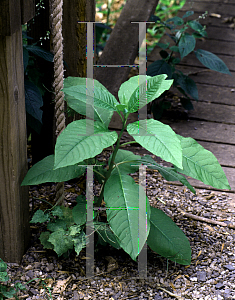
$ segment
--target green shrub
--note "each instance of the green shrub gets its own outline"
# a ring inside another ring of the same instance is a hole
[[[148,168],[158,170],[165,179],[171,181],[180,181],[194,193],[194,189],[182,174],[190,176],[216,188],[223,189],[230,189],[226,176],[214,155],[205,149],[192,138],[185,138],[176,134],[169,126],[153,119],[141,120],[127,125],[127,120],[130,113],[134,113],[158,97],[172,85],[173,80],[166,80],[167,75],[149,76],[140,75],[131,78],[122,84],[118,93],[119,101],[98,81],[90,79],[69,77],[65,79],[63,90],[65,94],[68,105],[79,114],[86,115],[86,108],[94,110],[94,120],[84,119],[70,123],[57,139],[55,150],[55,154],[47,157],[33,166],[27,173],[22,185],[34,185],[46,182],[61,182],[82,176],[86,171],[87,166],[93,166],[94,176],[102,185],[99,197],[94,197],[93,229],[97,233],[101,244],[108,243],[117,248],[123,248],[135,261],[146,240],[149,247],[161,255],[175,262],[186,265],[190,264],[191,258],[191,251],[189,242],[186,236],[167,215],[157,208],[151,207],[142,187],[138,185],[130,175],[139,170],[140,165],[145,164]],[[80,194],[77,198],[77,205],[73,208],[55,206],[44,212],[40,210],[36,211],[31,222],[47,222],[47,231],[41,233],[40,239],[45,248],[54,249],[59,256],[74,248],[77,255],[90,239],[85,235],[87,204],[86,197]],[[133,137],[135,141],[152,153],[173,164],[173,167],[164,167],[155,162],[149,154],[141,157],[129,151],[119,149],[127,143],[121,144],[121,138],[125,130]],[[108,129],[109,123],[114,112],[118,113],[122,127],[120,133]],[[97,160],[96,156],[106,148],[111,146],[113,150],[111,156],[105,165]],[[104,200],[106,210],[107,222],[101,222],[99,218],[102,200]],[[139,210],[139,201],[144,201],[145,210]],[[139,228],[141,221],[148,225]]]

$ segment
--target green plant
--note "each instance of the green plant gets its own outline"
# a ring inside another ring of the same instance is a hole
[[[180,0],[182,1],[174,0],[160,0],[157,6],[154,14],[150,19],[151,22],[160,21],[164,22],[164,21],[177,15],[178,11],[183,7],[186,1],[187,0]],[[147,30],[147,37],[146,41],[147,45],[147,54],[149,54],[154,48],[156,43],[160,40],[163,35],[165,31],[165,27],[159,27],[159,25],[156,25],[150,24]]]
[[[165,28],[170,30],[170,34],[166,33],[169,38],[167,43],[156,43],[161,49],[160,54],[162,59],[154,62],[147,67],[147,75],[152,76],[163,74],[167,74],[169,79],[174,79],[173,85],[184,95],[180,99],[182,106],[188,110],[194,109],[190,99],[198,100],[198,90],[195,82],[188,76],[182,73],[180,70],[176,69],[176,65],[180,63],[182,59],[190,53],[193,52],[198,60],[205,66],[210,69],[216,71],[226,74],[230,74],[229,70],[223,61],[213,53],[200,49],[194,50],[196,45],[196,38],[203,38],[207,37],[206,27],[200,24],[199,20],[206,17],[207,13],[204,14],[197,19],[193,20],[189,20],[187,19],[195,13],[192,11],[187,11],[182,18],[176,16],[165,21],[161,21],[159,17],[154,17],[157,23],[154,27],[154,31],[156,31],[160,28]],[[170,104],[162,100],[155,103],[152,107],[152,111],[155,119],[159,119],[163,110],[169,108]],[[192,31],[187,32],[189,28]],[[171,44],[173,42],[173,47]]]
[[[86,116],[86,108],[94,110],[94,120],[84,119],[70,123],[57,139],[55,150],[55,154],[47,157],[33,166],[28,172],[21,185],[33,185],[45,182],[63,182],[83,175],[86,171],[86,166],[92,165],[95,178],[102,184],[99,196],[94,198],[95,209],[93,218],[94,230],[98,235],[100,243],[108,243],[117,248],[123,248],[135,261],[146,240],[150,248],[159,254],[175,262],[186,265],[190,264],[191,258],[191,251],[189,242],[185,235],[163,211],[150,206],[147,196],[140,197],[144,192],[142,186],[137,184],[129,174],[138,171],[141,164],[146,165],[148,168],[158,170],[163,177],[170,181],[180,181],[194,193],[194,189],[182,174],[190,176],[219,189],[230,188],[228,181],[222,169],[214,155],[205,149],[192,138],[185,138],[176,134],[169,126],[153,119],[141,120],[127,125],[128,116],[152,101],[158,97],[172,85],[173,80],[166,80],[167,74],[152,77],[141,75],[133,77],[121,85],[118,93],[119,101],[101,84],[97,80],[69,77],[64,80],[64,91],[68,105],[74,110],[81,114]],[[44,212],[40,210],[36,211],[31,222],[47,222],[47,231],[42,233],[40,239],[45,248],[54,249],[59,256],[74,248],[78,255],[90,238],[85,235],[87,199],[81,194],[77,199],[77,205],[72,208],[55,206]],[[130,142],[121,144],[121,138],[125,130],[142,146],[157,156],[173,164],[173,167],[164,167],[157,163],[148,155],[141,157],[129,151],[119,149]],[[114,112],[118,113],[122,127],[120,133],[108,129],[109,123]],[[105,165],[97,160],[96,156],[106,148],[112,146],[112,152],[109,159]],[[99,206],[106,208],[107,222],[100,219]],[[139,199],[145,202],[146,211],[139,211]],[[148,226],[139,231],[139,213],[141,220]]]
[[[38,63],[37,58],[43,59],[49,62],[53,62],[54,57],[52,53],[35,44],[29,45],[28,40],[33,38],[28,37],[25,30],[23,33],[23,55],[24,71],[25,93],[25,101],[26,109],[27,125],[38,133],[40,133],[41,128],[42,124],[42,117],[43,111],[40,109],[43,105],[43,96],[46,90],[42,82],[44,74],[38,67]]]
[[[23,285],[19,282],[14,283],[14,285],[10,287],[10,286],[5,283],[9,280],[9,277],[7,273],[7,265],[0,257],[0,300],[4,300],[3,299],[15,297],[16,299],[20,299],[17,296],[17,292],[20,290],[24,290],[26,289],[24,285]],[[4,283],[6,284],[3,284]]]

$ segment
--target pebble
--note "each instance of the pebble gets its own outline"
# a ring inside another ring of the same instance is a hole
[[[220,282],[216,284],[215,287],[217,289],[222,289],[224,286],[224,284]]]
[[[202,271],[198,271],[197,273],[197,277],[198,281],[205,282],[206,280],[206,272]]]
[[[228,269],[230,271],[234,271],[235,269],[235,267],[233,265],[229,264],[225,265],[224,264],[224,268]]]

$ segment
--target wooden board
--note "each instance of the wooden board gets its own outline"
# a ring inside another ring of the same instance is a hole
[[[19,29],[21,25],[21,10],[20,1],[18,0],[1,0],[0,3],[0,36],[9,36],[11,35]]]
[[[219,41],[226,41],[230,42],[235,40],[234,39],[235,34],[233,29],[228,26],[230,24],[226,23],[227,24],[227,28],[215,26],[209,25],[207,26],[206,31],[208,35],[208,39],[207,37],[206,40],[211,38],[215,39]]]
[[[95,0],[90,1],[84,0],[80,1],[74,0],[67,0],[63,2],[63,24],[64,54],[64,59],[66,62],[67,66],[65,66],[65,76],[73,76],[86,77],[87,69],[86,57],[87,35],[87,25],[83,23],[76,23],[82,21],[95,21]]]
[[[20,29],[10,37],[0,36],[0,101],[1,105],[0,114],[0,179],[0,252],[0,257],[7,262],[14,262],[19,263],[23,255],[29,240],[29,215],[28,192],[28,187],[20,187],[23,179],[27,172],[27,146],[26,123],[25,104],[24,83],[24,79],[22,35],[21,26]]]
[[[210,14],[212,13],[221,14],[229,16],[233,16],[234,14],[234,5],[229,3],[225,4],[220,2],[214,3],[211,6],[211,2],[195,2],[187,1],[183,8],[182,7],[181,11],[185,11],[192,10],[196,12],[205,13],[206,11]]]
[[[199,100],[202,100],[207,102],[225,104],[234,106],[235,104],[235,93],[234,89],[225,87],[214,86],[212,85],[207,85],[198,83],[197,85],[199,97]]]
[[[178,122],[172,122],[168,120],[161,120],[165,124],[169,124],[176,133],[181,135],[185,137],[191,137],[197,140],[205,141],[210,142],[227,143],[235,145],[235,125],[229,125],[221,123],[207,122],[203,122],[195,120],[191,120]]]
[[[205,40],[197,39],[197,41],[195,49],[200,49],[212,52],[217,55],[223,55],[234,56],[235,54],[235,41],[233,40],[229,42],[225,41],[219,41],[206,38]],[[160,49],[157,45],[153,50],[148,56],[148,60],[155,61],[157,56],[158,58],[159,49]],[[172,41],[168,36],[164,35],[161,40],[162,43],[166,43],[169,42],[171,46],[175,44]]]
[[[235,124],[235,106],[222,105],[218,104],[202,102],[199,102],[193,101],[194,108],[195,109],[189,112],[190,118],[197,118],[197,119],[210,121],[219,122],[227,124]]]
[[[208,0],[202,0],[204,1],[200,0],[194,0],[194,2],[198,2],[199,3],[204,2],[208,2],[212,4],[217,3],[223,3],[223,5],[231,4],[235,4],[235,0],[221,0],[223,1],[219,0],[212,0],[214,1]]]
[[[235,86],[235,72],[231,72],[231,75],[225,74],[224,74],[210,70],[203,68],[195,67],[191,67],[179,65],[178,67],[177,65],[177,69],[181,71],[186,75],[190,75],[191,78],[197,83],[201,83],[209,85],[224,87],[231,87],[232,90]],[[208,70],[206,71],[203,70]],[[215,92],[216,94],[216,89]]]
[[[34,17],[35,13],[35,0],[21,0],[21,23],[24,24]]]

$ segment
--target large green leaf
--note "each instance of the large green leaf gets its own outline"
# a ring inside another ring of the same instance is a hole
[[[147,241],[148,246],[154,251],[164,257],[170,260],[183,265],[190,265],[191,261],[191,250],[189,242],[187,238],[179,227],[162,211],[156,208],[151,207],[151,211],[150,222],[151,223],[150,232]]]
[[[49,242],[54,245],[54,251],[58,254],[56,255],[60,256],[69,250],[73,248],[73,240],[72,236],[68,235],[68,232],[63,230],[52,232],[48,240],[48,242]]]
[[[26,110],[28,114],[29,114],[36,119],[41,123],[42,123],[42,116],[43,112],[42,112],[41,108],[43,105],[43,101],[42,96],[39,89],[38,88],[35,84],[28,80],[25,80],[25,100]]]
[[[54,155],[51,155],[46,157],[31,167],[27,173],[21,185],[23,186],[26,185],[35,185],[47,182],[60,182],[67,181],[71,179],[79,177],[86,171],[86,167],[76,165],[72,165],[54,170]]]
[[[185,19],[183,18],[187,18],[195,13],[194,12],[194,11],[187,11],[183,16],[182,18]]]
[[[142,120],[132,123],[127,126],[127,131],[138,143],[149,151],[167,161],[177,165],[178,167],[182,167],[182,151],[180,142],[175,133],[169,126],[162,123],[158,121],[151,119],[146,120]],[[143,134],[139,134],[139,130],[142,129]]]
[[[44,248],[48,249],[52,249],[54,248],[53,244],[48,241],[49,238],[51,234],[49,231],[44,231],[46,232],[42,232],[40,235],[39,239]]]
[[[40,57],[47,61],[52,62],[53,62],[54,58],[54,56],[51,52],[46,50],[41,47],[33,45],[26,45],[25,47],[27,50],[35,55]]]
[[[24,71],[24,73],[28,65],[29,59],[29,53],[24,44],[23,47],[23,57]]]
[[[123,150],[119,149],[115,158],[115,161],[114,161],[117,166],[122,174],[128,174],[136,172],[139,168],[140,167],[136,165],[135,166],[134,161],[138,161],[142,158],[138,155],[136,155],[131,152],[132,151]],[[111,156],[109,160],[110,162],[111,158]]]
[[[177,135],[180,141],[182,146],[183,158],[183,168],[175,167],[177,171],[191,177],[201,181],[206,184],[214,187],[220,189],[231,189],[225,174],[222,168],[214,155],[209,151],[199,144],[193,139],[189,137],[190,138],[185,138],[179,135]]]
[[[199,49],[195,51],[194,52],[197,58],[203,65],[212,70],[217,71],[221,73],[230,74],[230,72],[227,66],[226,65],[219,57],[212,53],[204,50]]]
[[[46,222],[50,220],[50,218],[49,214],[42,211],[43,210],[38,209],[34,214],[31,221],[29,222],[32,223],[42,223]]]
[[[128,112],[131,113],[135,112],[139,109],[143,107],[148,103],[159,97],[163,92],[169,89],[173,82],[173,80],[165,80],[167,76],[166,74],[162,74],[153,77],[144,75],[139,75],[131,78],[125,83],[121,87],[119,91],[119,95],[121,104],[124,98],[124,103],[128,105]],[[128,99],[128,103],[126,103],[126,99]]]
[[[78,203],[72,210],[72,212],[73,218],[76,224],[81,225],[85,224],[86,220],[87,206],[86,208],[87,204],[86,197],[83,195],[79,195],[76,199],[77,203]]]
[[[94,112],[94,120],[99,121],[103,123],[108,127],[109,124],[113,114],[113,111],[107,110],[103,108],[98,107],[82,101],[78,98],[76,98],[65,93],[66,95],[66,99],[69,106],[70,107],[78,113],[86,116],[87,114],[87,109],[90,110],[92,109]],[[72,86],[79,86],[83,85],[84,86],[88,83],[86,82],[87,78],[76,77],[67,77],[64,81],[64,88],[68,88]],[[94,88],[98,87],[104,90],[104,93],[107,93],[107,89],[100,83],[96,80],[94,80]]]
[[[118,238],[120,242],[120,246],[130,255],[133,260],[136,260],[137,255],[138,255],[143,247],[148,235],[149,229],[150,207],[147,196],[146,198],[147,216],[145,210],[141,211],[140,221],[139,218],[139,189],[143,188],[135,183],[134,179],[128,175],[124,175],[117,171],[111,173],[111,177],[107,180],[104,191],[104,199],[107,209],[107,218],[111,228],[114,233]],[[139,230],[139,224],[146,223],[146,216],[147,218],[147,231],[145,226]]]
[[[80,252],[84,247],[85,249],[87,242],[88,244],[88,241],[84,232],[85,231],[81,231],[79,234],[72,238],[72,240],[74,244],[74,248],[76,252],[76,253],[78,256]]]
[[[181,57],[181,59],[186,56],[195,49],[196,42],[195,38],[191,35],[187,33],[184,33],[180,39],[179,44],[178,44]]]
[[[179,85],[183,90],[186,94],[190,95],[193,99],[198,100],[198,91],[196,83],[191,78],[186,75],[182,74],[184,73],[178,72],[180,73],[174,73],[173,76],[174,80],[174,84],[175,86]]]
[[[166,20],[166,24],[167,23],[173,22],[175,24],[173,25],[179,26],[184,24],[184,23],[183,19],[177,16],[170,18]]]
[[[75,79],[71,80],[69,83],[70,86],[63,89],[63,90],[66,96],[67,95],[79,100],[84,103],[93,103],[92,105],[108,110],[113,111],[117,111],[116,106],[120,104],[116,99],[106,88],[96,81],[94,79],[94,87],[93,85],[93,81],[91,85],[91,78],[86,84],[85,79],[84,77],[80,83],[80,84],[73,85],[71,84],[75,84]]]
[[[94,122],[91,120],[86,120],[82,119],[82,120],[75,121],[69,124],[65,129],[59,136],[56,143],[55,150],[55,162],[54,169],[60,168],[78,163],[86,159],[93,157],[102,152],[103,149],[112,145],[116,142],[118,136],[116,132],[112,132],[107,129],[105,125],[99,122]]]
[[[118,92],[118,96],[120,103],[127,106],[130,98],[133,93],[134,90],[138,87],[139,83],[139,76],[133,76],[128,80],[121,84],[121,85]],[[141,75],[144,80],[148,78],[148,76],[142,75]]]
[[[66,222],[64,220],[60,219],[57,219],[53,222],[49,222],[47,226],[47,228],[48,230],[53,232],[61,230],[63,231],[67,230]]]
[[[171,181],[179,181],[187,187],[195,194],[197,194],[196,193],[195,189],[194,189],[183,175],[176,172],[177,171],[173,168],[165,167],[157,163],[153,160],[151,156],[147,155],[146,155],[141,158],[141,162],[146,165],[147,165],[147,167],[151,169],[155,169],[159,171],[159,172],[166,180]]]
[[[172,79],[172,69],[170,65],[164,60],[157,60],[148,66],[146,74],[150,76],[160,75],[161,74],[167,74],[168,78]]]

